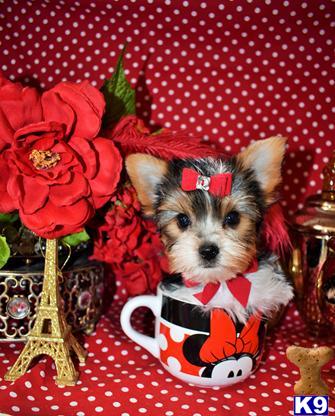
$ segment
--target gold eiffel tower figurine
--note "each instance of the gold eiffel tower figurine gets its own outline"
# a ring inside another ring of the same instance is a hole
[[[85,351],[80,345],[71,332],[71,328],[66,322],[60,296],[58,284],[58,279],[60,272],[58,269],[58,247],[56,239],[48,239],[46,242],[46,252],[45,259],[44,278],[41,299],[37,312],[36,320],[33,328],[28,336],[28,340],[18,359],[5,376],[5,380],[10,381],[14,381],[26,373],[31,362],[34,358],[42,354],[49,355],[55,362],[57,373],[56,383],[69,386],[75,385],[78,378],[78,372],[76,371],[70,356],[70,351],[72,348],[78,357],[80,362],[85,362],[86,355]]]

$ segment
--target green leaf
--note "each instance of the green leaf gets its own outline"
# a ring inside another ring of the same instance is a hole
[[[18,218],[18,216],[17,212],[14,212],[10,213],[0,213],[0,222],[6,223],[10,222],[11,223],[15,222]]]
[[[6,264],[10,256],[10,249],[5,237],[4,236],[0,236],[0,269]]]
[[[62,238],[62,242],[71,246],[76,246],[80,244],[81,243],[88,241],[90,238],[89,234],[87,233],[85,229],[83,231],[65,236],[66,237]]]
[[[152,136],[158,135],[162,133],[164,130],[164,128],[161,128],[159,129],[153,133],[152,132]]]
[[[130,85],[126,78],[123,66],[123,58],[125,53],[126,45],[122,51],[118,59],[115,71],[111,78],[107,79],[101,89],[101,90],[104,95],[106,103],[106,109],[103,122],[105,128],[110,128],[115,123],[120,120],[121,117],[125,115],[135,114],[136,112],[135,90]]]

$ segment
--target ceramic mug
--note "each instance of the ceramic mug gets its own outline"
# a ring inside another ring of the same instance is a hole
[[[260,361],[264,344],[266,325],[265,321],[256,316],[250,316],[245,325],[233,320],[223,308],[216,308],[206,312],[196,304],[179,299],[177,290],[172,291],[168,284],[161,283],[158,288],[157,295],[144,295],[133,298],[126,303],[121,313],[121,327],[128,337],[144,348],[160,361],[164,368],[174,376],[186,382],[205,387],[218,386],[228,386],[244,380],[255,371]],[[155,336],[151,337],[138,332],[131,325],[130,319],[133,311],[140,307],[149,307],[155,315]]]

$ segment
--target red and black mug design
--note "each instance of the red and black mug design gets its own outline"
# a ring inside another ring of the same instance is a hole
[[[255,371],[260,361],[266,332],[266,322],[258,316],[252,315],[245,324],[234,321],[223,308],[214,308],[207,312],[198,305],[178,299],[178,291],[171,291],[167,285],[160,284],[157,296],[140,296],[132,299],[126,303],[121,314],[121,324],[124,331],[130,338],[153,354],[171,374],[184,381],[202,386],[228,386],[244,380]],[[155,332],[154,338],[142,334],[134,330],[129,323],[132,311],[141,306],[147,306],[153,311],[156,317]]]

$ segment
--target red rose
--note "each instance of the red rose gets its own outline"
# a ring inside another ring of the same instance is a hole
[[[110,139],[96,137],[100,129],[104,106],[104,100],[102,94],[87,82],[76,84],[68,82],[61,83],[40,97],[33,88],[24,88],[19,84],[5,83],[0,88],[0,133],[6,132],[0,145],[0,153],[2,145],[2,153],[0,161],[0,188],[6,197],[0,203],[0,212],[8,212],[14,208],[18,209],[22,222],[35,233],[45,238],[56,238],[79,231],[96,210],[109,200],[118,182],[122,164],[120,154]]]
[[[19,129],[29,124],[41,121],[43,116],[39,93],[34,88],[24,87],[18,83],[12,83],[0,75],[0,153],[5,147],[9,147],[13,141],[15,132]]]
[[[8,193],[7,190],[7,184],[10,176],[10,172],[9,171],[8,166],[2,155],[0,154],[0,193],[1,196],[0,201],[0,212],[4,213],[6,212],[10,212],[16,209],[16,207],[15,203]]]

